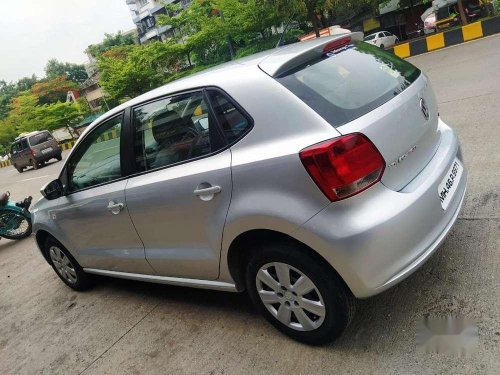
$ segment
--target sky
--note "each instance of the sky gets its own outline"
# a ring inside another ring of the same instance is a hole
[[[87,60],[83,51],[91,44],[98,43],[103,40],[105,33],[115,33],[120,30],[125,31],[135,28],[125,0],[0,0],[0,80],[15,81],[20,78],[34,74],[40,77],[44,77],[44,67],[49,59],[54,58],[64,62],[83,63]]]

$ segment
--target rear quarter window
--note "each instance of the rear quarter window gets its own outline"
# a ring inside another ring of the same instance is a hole
[[[232,144],[238,140],[250,130],[251,126],[251,122],[235,105],[235,104],[221,92],[214,90],[209,90],[209,98],[215,115],[228,144]]]
[[[413,83],[420,75],[420,71],[414,66],[391,53],[364,42],[355,42],[337,50],[331,51],[316,59],[307,63],[276,79],[326,120],[333,126],[337,127],[347,123],[373,110],[396,96]]]

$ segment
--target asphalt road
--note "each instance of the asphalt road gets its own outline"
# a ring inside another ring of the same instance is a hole
[[[103,278],[93,290],[78,294],[64,285],[39,255],[32,238],[19,242],[0,240],[0,373],[95,374],[135,373],[218,374],[314,374],[318,373],[361,374],[500,374],[500,211],[499,207],[500,177],[500,35],[409,59],[429,75],[438,97],[442,118],[456,129],[461,138],[466,163],[470,173],[469,187],[464,207],[454,228],[442,247],[420,270],[395,287],[380,295],[358,303],[357,314],[350,328],[337,343],[317,348],[299,344],[281,335],[253,311],[245,295],[163,286]],[[466,358],[416,352],[416,324],[425,314],[442,315],[462,315],[477,320],[480,338],[477,352]],[[12,168],[0,169],[0,190],[9,190],[19,199],[28,194],[37,197],[41,185],[57,176],[61,163],[54,163],[42,169],[19,174]]]

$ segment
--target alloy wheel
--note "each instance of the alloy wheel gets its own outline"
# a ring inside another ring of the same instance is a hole
[[[73,265],[68,257],[64,254],[62,250],[55,246],[51,246],[49,250],[50,257],[53,263],[56,270],[62,278],[71,284],[75,284],[77,281],[77,276],[76,271]]]
[[[298,331],[311,331],[319,328],[325,319],[326,311],[325,305],[322,297],[318,289],[311,279],[295,267],[281,262],[274,262],[263,265],[258,271],[256,277],[256,285],[258,294],[262,302],[269,312],[279,321],[288,327]]]

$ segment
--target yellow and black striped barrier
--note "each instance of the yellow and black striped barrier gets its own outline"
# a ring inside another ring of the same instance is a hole
[[[11,161],[9,160],[5,161],[1,161],[0,164],[0,168],[6,167],[11,165]]]
[[[74,141],[69,141],[71,142],[67,142],[60,145],[62,150],[68,150],[72,148],[76,142]]]
[[[495,34],[500,33],[500,17],[494,17],[488,19],[472,23],[458,28],[429,35],[423,38],[412,40],[396,45],[388,50],[400,57],[404,58],[459,44],[468,41]]]

